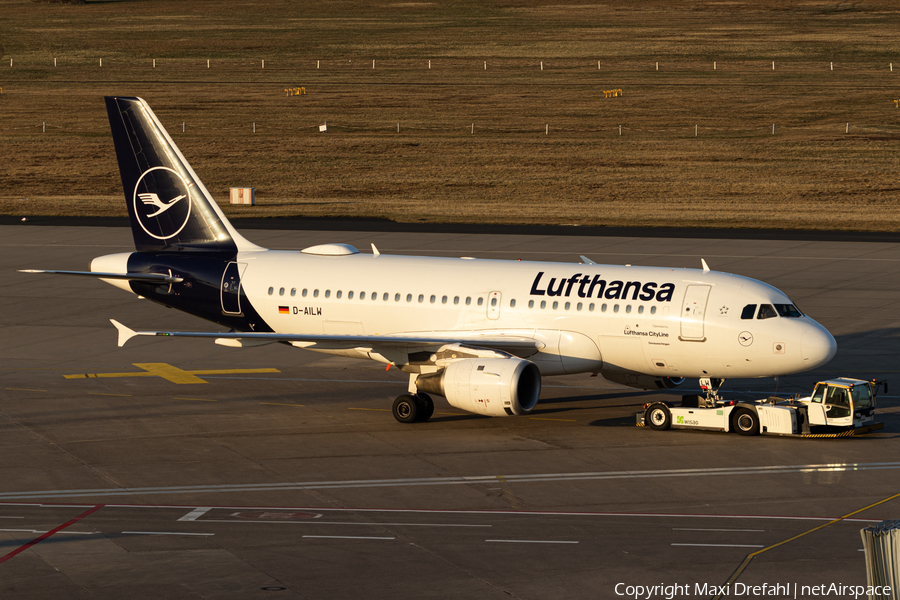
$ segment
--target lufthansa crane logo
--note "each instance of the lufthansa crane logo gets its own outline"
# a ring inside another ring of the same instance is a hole
[[[174,237],[186,226],[191,214],[190,184],[181,175],[171,168],[159,166],[149,169],[142,174],[135,187],[133,199],[134,212],[141,227],[147,234],[156,239],[165,240]]]

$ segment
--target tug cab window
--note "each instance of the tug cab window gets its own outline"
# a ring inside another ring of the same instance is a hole
[[[772,318],[777,317],[777,314],[774,307],[769,304],[762,304],[758,313],[757,318],[759,320]]]
[[[856,409],[864,409],[874,406],[870,387],[867,385],[856,385],[851,388],[851,392],[853,401],[853,407]]]
[[[781,317],[794,318],[798,318],[803,316],[801,312],[792,304],[775,304],[774,306],[776,310]]]
[[[755,304],[748,304],[742,309],[741,319],[746,320],[753,319],[756,311],[757,305]]]

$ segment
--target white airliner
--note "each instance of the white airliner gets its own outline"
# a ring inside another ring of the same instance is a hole
[[[38,271],[93,276],[127,291],[228,327],[228,332],[134,331],[115,321],[121,346],[133,336],[207,337],[225,346],[246,347],[278,342],[313,351],[385,362],[409,374],[408,392],[395,399],[392,413],[401,422],[427,421],[435,407],[428,393],[444,396],[452,406],[474,413],[493,416],[519,415],[533,410],[539,399],[542,375],[589,373],[644,390],[676,387],[686,378],[751,378],[792,374],[824,365],[836,354],[836,341],[825,328],[798,310],[784,292],[747,277],[703,270],[600,265],[582,257],[580,264],[382,255],[373,244],[371,254],[341,243],[313,246],[297,252],[267,250],[246,240],[233,228],[146,102],[138,98],[107,97],[106,103],[137,251],[97,257],[88,272]]]

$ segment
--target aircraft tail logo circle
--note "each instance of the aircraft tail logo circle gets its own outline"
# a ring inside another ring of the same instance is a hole
[[[181,175],[171,168],[160,166],[148,169],[139,178],[133,194],[133,205],[135,217],[143,230],[153,238],[161,240],[170,239],[182,231],[188,222],[191,212],[190,184]]]

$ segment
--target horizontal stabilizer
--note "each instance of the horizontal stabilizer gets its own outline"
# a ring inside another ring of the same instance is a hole
[[[35,270],[19,270],[19,272],[26,273],[53,274],[87,276],[103,279],[138,281],[154,283],[178,283],[183,281],[183,278],[163,274],[141,273],[112,273],[88,271]]]
[[[110,319],[111,323],[117,328],[118,332],[118,347],[123,347],[127,341],[133,337],[138,334],[133,330],[113,319]]]

